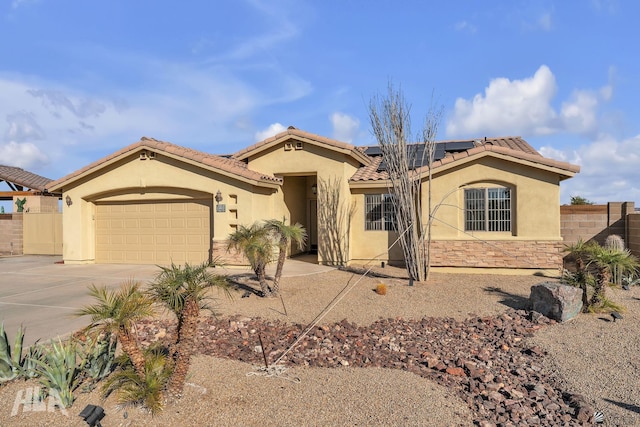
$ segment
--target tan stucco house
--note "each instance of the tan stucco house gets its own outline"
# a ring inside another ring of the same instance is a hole
[[[402,262],[400,247],[387,248],[397,237],[390,212],[393,206],[383,159],[377,147],[359,147],[289,127],[286,131],[227,156],[213,155],[145,137],[139,141],[49,184],[46,190],[63,194],[63,256],[65,263],[139,263],[162,264],[224,259],[230,264],[241,262],[237,256],[226,252],[226,239],[237,227],[266,219],[282,219],[305,226],[309,235],[306,251],[317,253],[319,263]],[[557,269],[562,263],[560,224],[560,182],[578,173],[579,167],[543,157],[520,137],[438,142],[436,160],[432,166],[432,201],[436,209],[432,232],[432,267],[474,267],[524,269]],[[428,180],[427,167],[417,165],[416,170],[424,184]],[[422,197],[427,198],[427,184],[422,186]]]

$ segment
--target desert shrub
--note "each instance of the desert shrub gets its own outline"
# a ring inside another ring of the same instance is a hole
[[[381,283],[376,286],[375,292],[380,295],[386,295],[387,291],[387,287],[385,284]]]

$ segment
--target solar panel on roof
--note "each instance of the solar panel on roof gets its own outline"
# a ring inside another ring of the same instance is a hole
[[[371,147],[367,147],[364,151],[365,154],[369,156],[378,156],[382,155],[382,152],[380,147],[378,146],[369,146]]]
[[[409,169],[416,169],[428,165],[428,155],[426,152],[426,144],[412,144],[406,146],[406,152]],[[434,149],[434,155],[433,160],[436,161],[443,159],[447,153],[464,151],[475,147],[474,141],[454,141],[456,142],[436,143]],[[366,154],[371,156],[382,155],[381,147],[377,147],[368,147],[365,151]],[[384,171],[388,170],[386,162],[383,160],[378,167],[378,172]]]
[[[463,151],[474,148],[475,145],[473,141],[458,141],[456,142],[451,142],[443,143],[447,152],[459,151]]]

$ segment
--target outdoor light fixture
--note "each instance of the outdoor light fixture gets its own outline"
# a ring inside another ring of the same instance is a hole
[[[220,190],[218,190],[214,198],[217,203],[220,203],[223,199],[222,195]]]
[[[73,203],[71,198],[68,194],[65,199],[66,204],[69,208]]]
[[[623,317],[620,313],[614,311],[610,313],[612,318],[613,318],[613,322],[616,322],[616,320],[620,320],[624,318]]]
[[[317,195],[317,184],[314,184],[311,186],[311,190],[313,195]]]
[[[105,416],[104,410],[102,407],[93,405],[88,405],[80,412],[79,416],[91,427],[102,427],[100,422]]]

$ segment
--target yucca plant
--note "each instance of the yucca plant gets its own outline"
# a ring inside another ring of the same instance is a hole
[[[77,345],[74,341],[68,340],[64,342],[59,337],[57,342],[52,340],[50,346],[43,346],[43,359],[36,361],[37,368],[40,383],[47,389],[53,389],[57,391],[60,397],[61,404],[66,408],[72,406],[74,399],[73,392],[79,385],[82,379],[81,372],[81,364],[78,359]]]
[[[156,347],[144,350],[145,360],[144,377],[139,377],[126,353],[120,361],[120,368],[107,378],[102,389],[105,398],[113,393],[118,404],[125,406],[142,406],[154,415],[160,412],[164,405],[164,396],[163,392],[171,375],[172,369],[171,359],[163,349]]]

